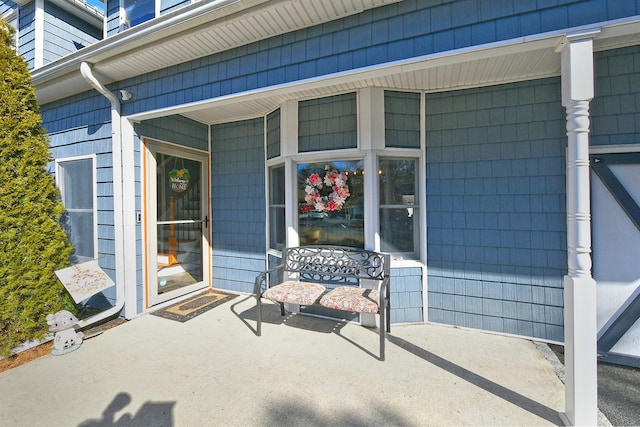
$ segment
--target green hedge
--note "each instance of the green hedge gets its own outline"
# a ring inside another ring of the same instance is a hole
[[[68,294],[55,275],[54,271],[68,266],[72,248],[60,223],[64,208],[59,198],[53,177],[46,169],[51,159],[47,134],[44,129],[30,75],[26,63],[14,50],[14,30],[5,20],[0,20],[0,269],[0,355],[8,356],[12,348],[29,339],[40,338],[48,332],[45,316],[64,308],[73,310],[73,304]]]

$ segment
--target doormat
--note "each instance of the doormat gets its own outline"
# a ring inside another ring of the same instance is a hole
[[[210,290],[205,293],[198,295],[165,308],[151,312],[150,314],[164,318],[181,322],[185,322],[227,301],[234,299],[238,295],[229,294],[216,290]]]

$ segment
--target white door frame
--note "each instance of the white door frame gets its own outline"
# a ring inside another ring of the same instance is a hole
[[[145,253],[144,260],[146,308],[157,305],[170,300],[211,286],[210,222],[210,198],[209,191],[210,169],[210,157],[208,152],[181,146],[175,144],[144,138],[143,141],[145,161],[143,165],[144,180],[144,216],[145,220],[144,229],[144,235]],[[200,200],[202,216],[198,222],[202,223],[201,247],[202,261],[202,281],[186,286],[176,291],[159,294],[157,290],[158,284],[157,264],[158,260],[157,231],[157,169],[156,156],[159,153],[165,154],[201,162],[202,166],[201,175],[201,196]]]

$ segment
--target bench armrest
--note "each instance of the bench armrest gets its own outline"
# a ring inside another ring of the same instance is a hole
[[[390,294],[390,289],[389,291],[390,284],[390,280],[389,276],[385,276],[383,280],[378,282],[378,293],[380,300],[380,305],[382,305],[385,300],[389,298]]]
[[[284,265],[282,264],[277,266],[270,269],[264,271],[258,274],[255,280],[254,293],[256,297],[260,297],[270,286],[270,278],[272,274],[276,273],[280,274],[284,267]]]

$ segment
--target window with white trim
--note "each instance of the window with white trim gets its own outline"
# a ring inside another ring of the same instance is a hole
[[[81,262],[96,258],[97,242],[96,204],[95,183],[95,169],[93,156],[83,158],[77,158],[57,160],[57,183],[60,190],[62,201],[65,207],[64,224],[68,237],[75,249],[74,256]]]
[[[364,248],[364,189],[363,160],[328,160],[323,162],[301,163],[297,164],[298,200],[298,228],[300,244],[323,244]]]
[[[269,247],[280,252],[286,244],[285,204],[285,169],[284,165],[280,165],[269,168]]]
[[[380,205],[379,209],[380,239],[381,251],[390,253],[397,259],[419,259],[419,236],[420,224],[418,192],[418,160],[414,158],[379,158],[379,195]]]

